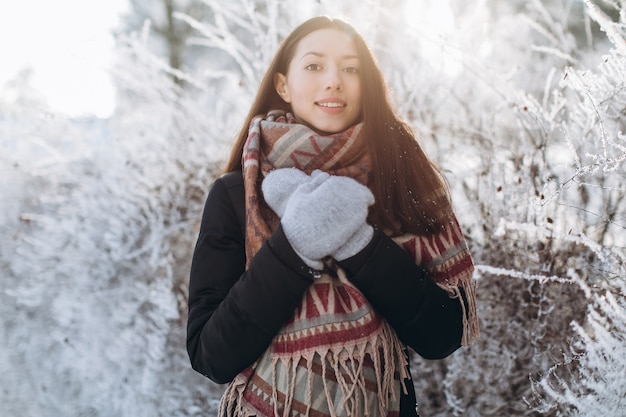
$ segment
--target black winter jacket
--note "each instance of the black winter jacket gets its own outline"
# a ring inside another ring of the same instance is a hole
[[[193,369],[217,383],[227,383],[262,355],[284,323],[289,319],[300,302],[304,293],[313,282],[310,268],[294,252],[280,226],[250,262],[249,269],[245,271],[244,218],[244,194],[242,173],[227,173],[215,181],[207,197],[199,234],[192,261],[189,290],[189,309],[187,333],[187,348]],[[381,231],[376,231],[374,237],[367,247],[356,255],[339,263],[351,281],[395,330],[400,340],[426,359],[438,359],[446,357],[459,348],[462,334],[462,311],[458,299],[452,299],[428,277],[426,270],[415,264],[409,255]],[[401,415],[414,415],[415,398],[413,390],[409,389],[411,395],[402,397]]]

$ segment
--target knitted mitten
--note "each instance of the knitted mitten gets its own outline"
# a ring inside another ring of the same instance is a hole
[[[310,177],[303,172],[295,168],[284,168],[280,169],[276,169],[267,174],[261,185],[264,198],[269,207],[281,218],[284,213],[286,205],[291,195],[299,185],[310,181]]]
[[[373,238],[374,228],[365,222],[363,223],[354,234],[349,238],[345,244],[332,253],[330,255],[337,260],[341,261],[357,254],[369,244]]]
[[[303,183],[296,188],[288,199],[281,221],[285,234],[294,249],[306,264],[316,269],[322,269],[321,259],[329,255],[343,259],[355,254],[370,242],[374,231],[366,222],[368,207],[374,203],[374,198],[370,190],[351,178],[340,176],[332,176],[317,170],[311,176],[309,181]]]

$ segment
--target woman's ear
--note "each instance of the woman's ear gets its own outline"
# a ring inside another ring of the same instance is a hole
[[[291,100],[287,83],[287,79],[285,75],[281,73],[276,73],[274,76],[274,83],[275,89],[279,96],[287,103],[291,103]]]

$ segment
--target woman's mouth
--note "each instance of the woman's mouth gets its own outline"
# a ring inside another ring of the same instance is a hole
[[[331,108],[341,108],[346,107],[346,104],[345,103],[337,102],[317,102],[317,105],[322,107]]]

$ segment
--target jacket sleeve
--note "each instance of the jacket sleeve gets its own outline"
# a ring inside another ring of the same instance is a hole
[[[339,263],[350,279],[364,295],[372,305],[393,327],[401,341],[409,346],[426,359],[441,359],[451,354],[460,347],[463,330],[461,300],[453,299],[430,278],[426,269],[416,264],[407,253],[390,238],[381,231],[376,231],[374,237],[368,246],[358,254]]]
[[[280,227],[269,239],[250,262],[249,269],[245,270],[245,248],[243,231],[237,217],[237,209],[229,195],[239,193],[243,205],[243,184],[239,173],[238,180],[219,178],[211,188],[206,201],[199,235],[192,260],[189,289],[189,310],[187,328],[187,349],[193,368],[217,383],[226,383],[260,357],[282,325],[290,318],[306,290],[313,281],[306,267],[293,251]],[[236,190],[229,190],[229,186],[240,188]]]

